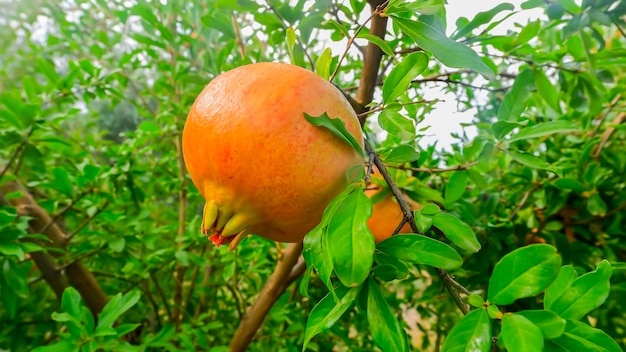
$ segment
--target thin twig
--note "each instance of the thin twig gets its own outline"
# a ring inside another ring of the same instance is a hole
[[[507,221],[511,221],[515,216],[523,207],[526,203],[530,195],[537,190],[542,187],[542,184],[537,184],[532,188],[525,192],[520,202],[509,216],[507,220]]]
[[[392,193],[395,197],[401,209],[405,219],[409,224],[415,233],[420,233],[415,221],[412,208],[398,187],[393,180],[385,165],[380,158],[376,155],[374,162],[383,177],[387,183]],[[439,275],[444,285],[461,311],[466,315],[469,310],[463,299],[460,295],[459,291],[467,292],[467,290],[453,279],[448,272],[442,269],[437,269]],[[376,153],[369,142],[365,141],[365,145],[367,153]]]
[[[622,94],[617,94],[611,102],[610,102],[608,107],[604,114],[600,118],[598,123],[589,135],[589,137],[592,137],[596,135],[601,126],[607,118],[610,113],[614,108],[620,100],[622,96]]]
[[[436,99],[434,100],[421,100],[413,102],[402,103],[401,105],[404,106],[420,104],[432,104],[441,102],[445,102],[445,100]],[[362,113],[356,115],[360,118],[376,112],[382,111],[387,107],[383,106],[374,109],[368,110]]]
[[[56,221],[71,209],[72,209],[74,205],[92,191],[90,188],[89,190],[81,192],[76,198],[72,200],[70,204],[69,204],[65,207],[59,212],[53,216],[51,220],[40,230],[39,231],[43,233],[44,232],[51,226],[56,223]],[[67,242],[70,239],[66,239]]]
[[[370,22],[374,17],[379,15],[384,9],[389,1],[385,1],[380,5],[378,5],[365,22],[359,26],[351,38],[348,39],[345,50],[340,57],[336,66],[334,70],[329,79],[330,82],[332,82],[338,73],[339,69],[349,50],[352,44],[360,32],[364,29],[366,24]]]
[[[622,37],[626,38],[626,32],[621,27],[618,22],[614,19],[613,18],[613,22],[620,33],[621,33]]]
[[[158,281],[152,272],[149,273],[151,280],[152,280],[163,303],[165,307],[166,312],[171,322],[173,319],[173,315],[166,297]]]
[[[231,12],[231,17],[234,29],[236,36],[236,42],[239,48],[240,54],[243,60],[244,58],[245,60],[246,54],[245,49],[242,38],[240,29],[239,28],[236,17],[235,12]]]
[[[18,145],[18,146],[12,154],[8,162],[0,173],[0,182],[4,176],[8,171],[10,168],[12,164],[21,152],[21,151],[25,146],[28,141],[28,137]],[[30,137],[30,132],[29,135]]]
[[[96,212],[83,221],[73,232],[66,237],[65,241],[65,245],[71,241],[71,239],[96,217],[111,203],[107,199],[103,206],[99,208]]]
[[[190,286],[186,294],[186,296],[183,302],[184,302],[182,306],[182,311],[186,311],[190,301],[192,293],[194,290],[196,283],[197,278],[201,267],[199,264],[198,266],[196,266],[192,274],[192,277],[190,282]],[[206,252],[207,248],[207,243],[205,243],[200,252],[199,257],[202,258]]]
[[[603,149],[611,136],[616,129],[614,126],[621,124],[623,120],[626,116],[626,112],[621,112],[615,119],[609,128],[604,131],[601,137],[601,141],[600,142],[594,151],[592,155],[593,159],[598,159]]]
[[[62,265],[63,266],[58,266],[56,270],[61,271],[65,270],[65,269],[74,264],[84,259],[92,256],[102,251],[107,247],[105,246],[102,247],[83,254]]]
[[[418,167],[396,166],[390,165],[387,167],[403,170],[407,170],[416,172],[431,173],[442,173],[456,171],[466,170],[473,166],[477,165],[479,161],[475,161],[465,164],[447,168],[432,168]]]
[[[577,225],[588,224],[593,223],[611,216],[616,214],[623,210],[624,209],[626,209],[626,203],[622,203],[621,205],[613,209],[602,216],[597,216],[590,218],[582,220],[574,221],[571,222],[572,225]]]
[[[311,66],[312,70],[316,69],[315,68],[315,64],[314,61],[310,55],[309,54],[305,46],[300,39],[299,36],[296,36],[296,42],[300,48],[301,48],[308,60]],[[277,12],[273,5],[272,5],[266,0],[266,4],[268,7],[280,21],[283,26],[285,29],[289,28],[288,24],[287,24],[285,19]]]

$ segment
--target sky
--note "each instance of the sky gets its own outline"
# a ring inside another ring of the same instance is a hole
[[[446,101],[435,104],[436,109],[423,121],[418,125],[418,129],[428,126],[431,126],[426,132],[426,136],[421,139],[420,146],[425,147],[437,141],[437,150],[445,149],[449,150],[450,146],[455,140],[450,133],[462,134],[463,130],[462,123],[470,123],[473,119],[476,111],[472,109],[464,112],[458,112],[456,98],[452,93],[445,94],[436,88],[426,90],[426,99],[430,100],[438,98]],[[454,31],[457,18],[462,16],[471,20],[478,12],[488,11],[504,1],[486,0],[448,0],[446,4],[448,36]],[[505,2],[513,4],[518,13],[512,16],[491,31],[492,34],[505,34],[507,30],[515,28],[514,23],[525,24],[545,15],[542,9],[521,10],[520,5],[526,0],[513,0]],[[464,130],[470,138],[476,134],[475,128],[469,127]],[[495,19],[503,18],[507,11],[498,15]]]

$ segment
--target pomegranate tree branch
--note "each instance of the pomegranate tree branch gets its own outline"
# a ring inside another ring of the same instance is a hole
[[[626,116],[626,112],[622,112],[616,117],[610,127],[609,127],[602,133],[600,142],[594,151],[592,155],[594,159],[598,159],[604,147],[613,133],[615,132],[617,125],[621,124]]]
[[[294,277],[294,270],[302,271],[301,266],[297,266],[303,247],[303,243],[295,243],[288,246],[283,254],[280,258],[275,269],[264,286],[259,293],[258,297],[254,303],[248,308],[241,321],[232,339],[229,347],[230,351],[245,351],[259,329],[272,306],[285,291],[288,286],[297,276]]]
[[[364,58],[363,67],[358,90],[355,99],[360,105],[365,106],[372,101],[378,78],[380,65],[383,52],[376,44],[369,42],[366,48],[366,52]],[[368,2],[372,10],[373,16],[371,20],[370,34],[383,39],[386,33],[386,28],[388,20],[387,17],[380,16],[380,12],[385,8],[388,2],[379,0],[369,0]],[[362,124],[366,117],[360,117]]]
[[[602,115],[599,119],[598,123],[592,131],[590,132],[588,136],[591,137],[595,136],[598,131],[610,113],[615,107],[620,100],[621,100],[622,94],[617,94],[614,98],[609,104],[608,108],[607,109]]]
[[[42,233],[52,242],[52,246],[63,250],[68,236],[61,229],[57,224],[46,225],[52,221],[49,214],[42,208],[39,205],[25,188],[16,181],[12,181],[0,186],[0,194],[6,194],[15,192],[19,192],[23,195],[20,197],[12,197],[9,201],[11,205],[15,207],[20,215],[31,217],[29,224],[29,232],[34,233]],[[65,268],[65,273],[73,287],[77,289],[87,306],[94,315],[97,315],[108,301],[107,297],[92,273],[83,266],[81,262],[77,261],[72,263]],[[38,255],[39,259],[34,258],[38,264],[43,276],[56,293],[63,285],[58,276],[52,276],[45,273],[58,272],[56,266],[51,266],[55,263],[46,256]],[[51,252],[58,256],[57,252]],[[44,227],[46,231],[41,231]]]
[[[372,147],[366,140],[365,145],[367,153],[371,155],[374,154],[373,160],[377,168],[389,186],[392,193],[398,202],[399,205],[405,218],[415,233],[420,233],[414,218],[413,211],[408,201],[406,200],[401,191],[395,183],[385,165]],[[442,269],[436,269],[444,285],[461,311],[465,314],[470,310],[461,297],[459,291],[466,292],[468,291],[453,279],[449,273]]]
[[[345,50],[339,59],[336,67],[329,79],[331,83],[338,73],[339,69],[351,46],[358,35],[363,29],[367,23],[371,21],[370,34],[383,38],[386,31],[387,18],[380,15],[389,1],[372,0],[368,2],[371,8],[371,15],[362,25],[361,24],[350,39],[349,37]],[[376,82],[383,51],[376,45],[370,42],[365,51],[364,61],[361,79],[361,86],[365,82],[370,82],[372,73],[374,76],[374,82]],[[363,101],[369,98],[368,102],[372,99],[375,86],[370,88],[368,85],[363,88],[371,90],[370,94],[365,94],[361,97],[357,94],[356,100],[364,106]]]
[[[404,170],[408,170],[417,172],[432,173],[442,173],[455,171],[466,170],[473,166],[478,164],[478,161],[474,161],[466,164],[460,165],[455,166],[447,168],[434,168],[416,167],[394,166],[389,167]]]
[[[187,180],[185,163],[182,150],[182,135],[178,135],[176,139],[176,145],[179,177],[181,180],[179,195],[178,226],[177,236],[178,242],[178,250],[182,250],[184,246],[183,238],[186,231],[186,224],[188,200],[187,191]],[[174,275],[175,284],[174,299],[172,318],[177,330],[179,330],[182,319],[183,305],[183,295],[184,279],[187,268],[180,263],[177,263],[175,268]]]

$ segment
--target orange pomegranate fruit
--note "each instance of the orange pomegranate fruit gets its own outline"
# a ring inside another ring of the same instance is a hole
[[[240,67],[219,75],[208,84],[196,99],[189,112],[182,135],[182,149],[187,169],[193,182],[206,201],[203,215],[202,230],[217,246],[229,242],[231,250],[246,234],[254,234],[280,242],[298,242],[320,222],[324,210],[331,200],[346,187],[350,170],[363,168],[364,158],[348,144],[325,128],[312,125],[305,117],[305,113],[311,116],[320,116],[326,112],[330,118],[340,118],[363,149],[363,134],[355,112],[340,91],[330,83],[310,71],[293,65],[278,63],[258,63]]]
[[[368,219],[367,224],[374,237],[376,244],[392,236],[393,233],[402,220],[404,216],[394,196],[390,194],[382,199],[373,203],[372,212],[372,216]],[[372,183],[366,188],[365,193],[368,197],[372,198],[385,188],[374,183]],[[412,210],[417,210],[421,209],[422,205],[414,201],[405,195],[405,199],[410,203]],[[413,233],[413,231],[408,223],[405,223],[398,233],[400,234]],[[371,177],[382,180],[382,176],[375,169],[375,174]]]

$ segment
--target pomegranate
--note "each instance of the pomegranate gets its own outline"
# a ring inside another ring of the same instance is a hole
[[[372,216],[368,219],[367,224],[374,237],[376,244],[390,237],[402,220],[403,214],[397,202],[392,194],[390,194],[381,200],[374,203],[372,210]],[[371,183],[364,192],[370,199],[385,188],[374,183]],[[405,196],[410,205],[413,210],[417,210],[421,209],[422,205]],[[413,231],[408,223],[405,223],[399,232],[400,234],[407,233],[413,233]],[[384,180],[376,168],[374,173],[371,178],[381,180],[376,183],[384,183]]]
[[[190,110],[183,130],[182,147],[186,166],[193,182],[205,199],[202,230],[217,245],[231,242],[231,250],[246,234],[255,234],[271,240],[283,242],[298,242],[321,221],[322,213],[331,200],[346,187],[350,170],[364,167],[363,157],[348,144],[324,127],[316,127],[306,120],[305,113],[315,117],[327,113],[330,118],[339,118],[363,149],[363,135],[355,112],[340,91],[330,83],[308,70],[292,65],[280,63],[258,63],[240,67],[219,75],[208,84],[197,98]]]

